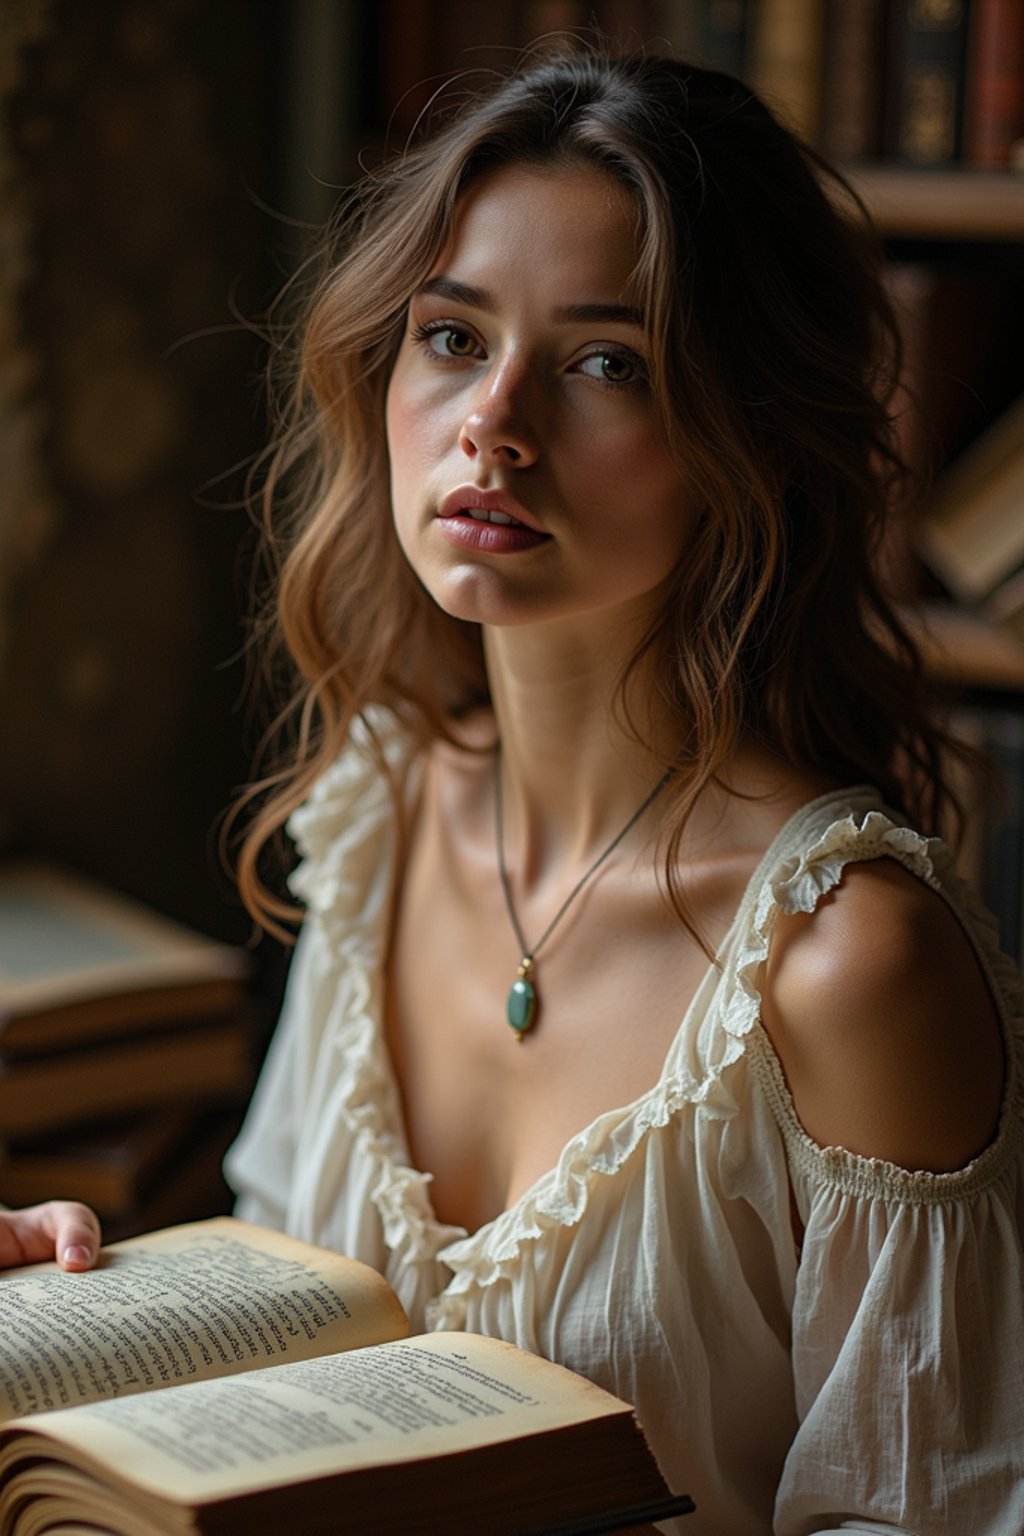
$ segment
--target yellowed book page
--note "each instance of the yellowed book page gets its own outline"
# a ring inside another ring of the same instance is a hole
[[[52,1264],[30,1266],[0,1275],[0,1421],[256,1369],[276,1361],[299,1360],[407,1335],[408,1321],[386,1282],[370,1268],[230,1217],[165,1230],[104,1249],[98,1269],[82,1274],[66,1274]]]
[[[68,1446],[68,1460],[109,1469],[109,1485],[137,1487],[175,1502],[197,1504],[367,1466],[394,1465],[501,1443],[558,1427],[628,1412],[625,1404],[578,1376],[499,1341],[458,1333],[439,1333],[346,1354],[310,1360],[125,1401],[102,1402],[73,1412],[56,1413],[16,1428],[36,1429]],[[0,1478],[16,1457],[46,1454],[46,1446],[34,1437],[0,1450]],[[130,1483],[122,1484],[116,1469],[130,1467]]]
[[[0,1496],[4,1532],[16,1531],[18,1536],[55,1536],[55,1532],[76,1533],[83,1532],[90,1536],[116,1528],[119,1520],[124,1528],[125,1513],[123,1501],[112,1500],[105,1490],[81,1471],[52,1463],[26,1467],[12,1480],[6,1482]],[[136,1536],[144,1529],[151,1532],[153,1525],[148,1511],[133,1509],[129,1517]],[[177,1527],[181,1527],[180,1512]]]

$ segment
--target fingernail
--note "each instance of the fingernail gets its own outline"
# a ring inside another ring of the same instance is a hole
[[[62,1262],[68,1267],[88,1267],[91,1261],[91,1254],[85,1246],[72,1244],[63,1249]]]

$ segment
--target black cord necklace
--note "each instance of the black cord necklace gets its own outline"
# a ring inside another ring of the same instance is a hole
[[[535,976],[535,962],[538,954],[580,892],[666,786],[675,773],[674,768],[667,771],[612,840],[574,886],[532,948],[526,942],[516,913],[505,863],[501,784],[501,764],[499,755],[496,765],[495,809],[497,854],[500,880],[509,918],[518,943],[521,957],[516,976],[508,993],[506,1012],[507,1021],[520,1043],[535,1023],[539,1012],[539,997]]]

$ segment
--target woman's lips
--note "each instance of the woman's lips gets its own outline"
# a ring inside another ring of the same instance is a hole
[[[498,554],[519,552],[536,547],[551,537],[538,527],[527,511],[513,498],[501,492],[486,490],[473,486],[463,486],[450,493],[442,500],[439,510],[439,520],[445,536],[460,547]]]

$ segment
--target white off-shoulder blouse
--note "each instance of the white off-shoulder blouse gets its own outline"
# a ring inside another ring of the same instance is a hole
[[[899,824],[867,786],[819,797],[789,819],[763,857],[712,967],[683,1019],[658,1080],[640,1099],[602,1116],[568,1143],[557,1164],[507,1211],[472,1235],[434,1219],[429,1176],[410,1167],[396,1084],[381,1031],[382,969],[395,833],[389,796],[358,735],[290,824],[304,859],[291,882],[308,909],[291,972],[284,1012],[247,1122],[226,1164],[243,1215],[364,1260],[387,1275],[417,1330],[465,1329],[504,1338],[573,1368],[633,1402],[671,1488],[694,1496],[698,1513],[663,1527],[684,1536],[787,1536],[850,1530],[940,1536],[1020,1536],[1024,1531],[1024,1334],[1022,1058],[1024,997],[1013,967],[998,951],[992,921],[954,871],[947,847]],[[944,897],[972,942],[1002,1014],[1009,1066],[1002,1122],[995,1142],[963,1171],[933,1176],[816,1145],[803,1132],[760,1019],[755,977],[767,953],[776,912],[811,911],[850,861],[893,857]],[[419,773],[403,733],[391,727],[386,748],[396,769]],[[790,1185],[806,1232],[798,1254],[791,1229]]]

